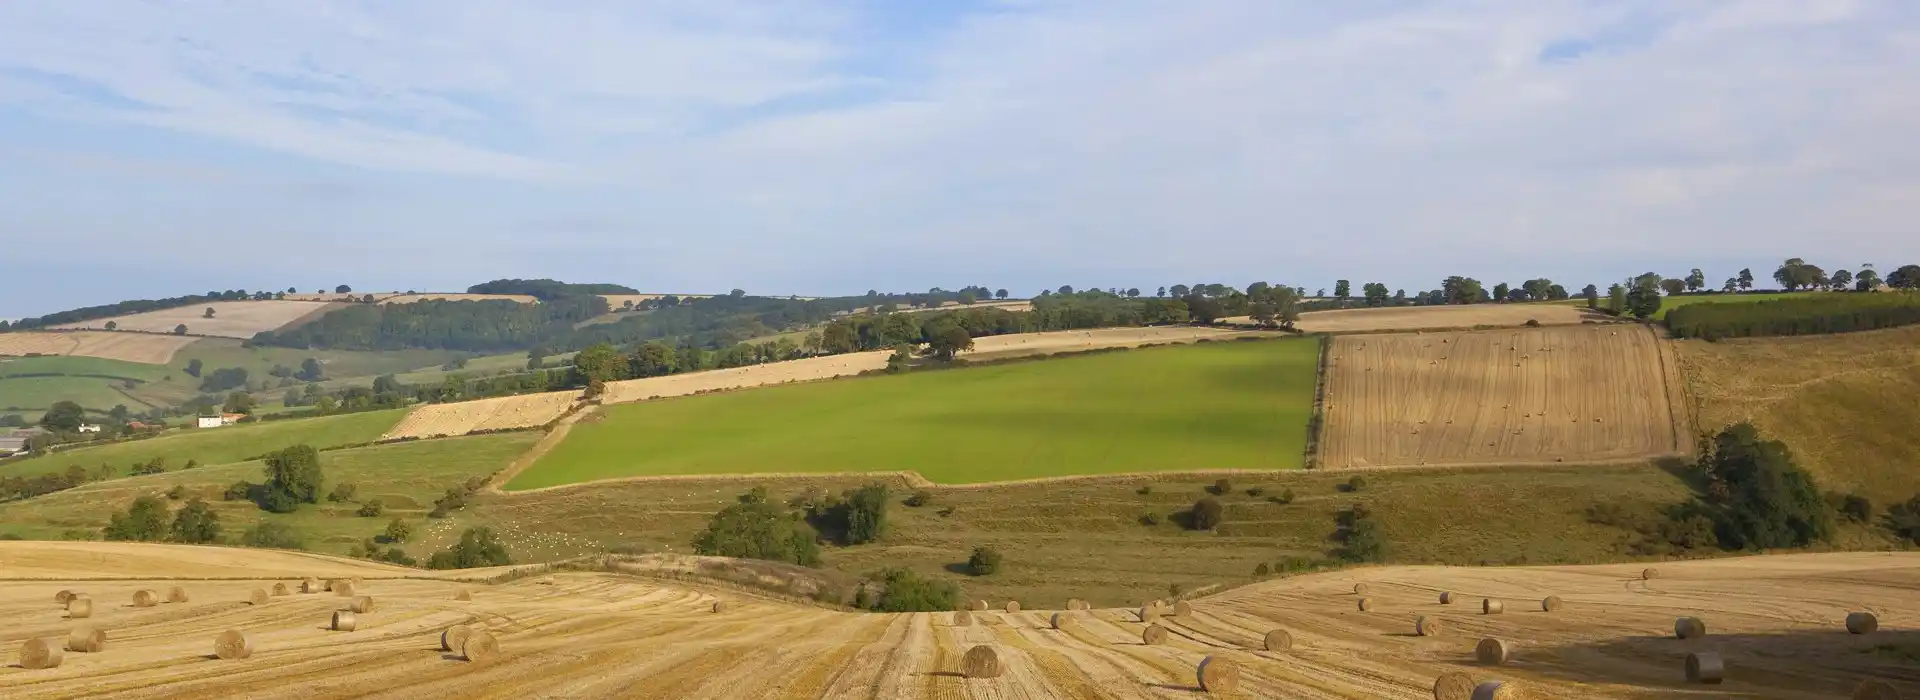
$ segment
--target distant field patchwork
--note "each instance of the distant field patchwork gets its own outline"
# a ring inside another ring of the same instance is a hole
[[[264,331],[271,331],[316,317],[336,306],[326,302],[268,300],[264,301],[218,301],[88,321],[55,327],[62,329],[105,329],[108,323],[114,323],[116,330],[152,333],[172,333],[181,325],[187,326],[187,335],[226,337],[246,339]],[[211,317],[207,316],[209,309],[214,313]]]
[[[171,431],[163,436],[99,446],[58,451],[47,456],[0,462],[0,476],[27,476],[64,471],[72,465],[91,470],[104,466],[121,476],[128,474],[130,465],[159,457],[166,460],[169,469],[177,469],[191,459],[202,465],[215,465],[239,462],[293,445],[305,444],[318,448],[373,442],[400,420],[405,410],[395,409],[341,415],[204,429],[190,428]]]
[[[599,415],[575,426],[568,438],[508,484],[508,489],[527,489],[627,476],[796,472],[816,473],[914,470],[940,483],[973,483],[1067,475],[1221,469],[1293,469],[1301,465],[1315,382],[1318,341],[1288,338],[1149,349],[1091,356],[786,386],[605,407]]]
[[[168,335],[81,331],[60,332],[22,331],[0,334],[0,356],[46,355],[92,357],[150,364],[167,364],[178,351],[195,342],[198,338]]]

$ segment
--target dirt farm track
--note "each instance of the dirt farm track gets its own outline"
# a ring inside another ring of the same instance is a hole
[[[1241,688],[1212,698],[1430,698],[1441,673],[1518,684],[1533,698],[1846,697],[1861,680],[1883,679],[1909,695],[1920,691],[1920,666],[1910,657],[1920,638],[1920,553],[1790,555],[1660,564],[1657,578],[1641,580],[1642,565],[1523,568],[1390,567],[1282,579],[1191,601],[1193,612],[1159,619],[1169,633],[1160,645],[1143,645],[1135,601],[1099,601],[1054,630],[1051,611],[981,612],[969,626],[947,612],[894,615],[847,613],[607,573],[548,573],[497,585],[449,580],[456,572],[431,573],[295,553],[144,544],[0,542],[0,654],[0,696],[11,698],[533,698],[1197,698],[1194,669],[1209,654],[1239,665]],[[26,669],[17,654],[29,638],[66,638],[80,624],[104,631],[107,645],[98,652],[67,651],[57,668]],[[330,615],[352,599],[332,593],[299,593],[299,576],[362,577],[357,592],[376,603],[351,632],[326,630]],[[487,630],[499,640],[499,657],[470,662],[440,648],[441,631],[460,623]],[[1724,685],[1687,686],[1682,669],[1687,652],[1716,651],[1726,664]],[[959,658],[975,645],[994,649],[1005,672],[996,678],[962,678]],[[244,631],[254,644],[250,659],[215,658],[215,636],[228,629]],[[1474,663],[1474,645],[1491,636],[1508,642],[1512,659],[1499,666]],[[60,590],[85,592],[93,603],[92,617],[69,621],[54,596]],[[137,589],[165,593],[176,584],[186,589],[190,602],[132,606]],[[1683,642],[1671,634],[1677,616],[1700,616],[1710,634]],[[1860,610],[1878,615],[1878,632],[1848,635],[1842,620]],[[1266,651],[1261,639],[1273,629],[1291,633],[1291,649]],[[1417,615],[1444,622],[1440,636],[1415,636]],[[250,605],[249,593],[279,582],[295,588]],[[1360,612],[1353,586],[1366,582],[1372,611]],[[1504,601],[1504,614],[1481,615],[1484,598]],[[1543,613],[1540,600],[1560,596],[1564,609]]]

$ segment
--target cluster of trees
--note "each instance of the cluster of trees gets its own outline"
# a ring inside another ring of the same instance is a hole
[[[0,331],[33,329],[59,325],[78,323],[91,320],[219,301],[267,300],[284,296],[271,292],[252,292],[241,289],[221,292],[211,291],[201,294],[149,300],[128,300],[105,305],[85,307],[52,313],[38,317],[24,318],[9,324],[5,321],[0,321]]]
[[[499,279],[470,286],[466,292],[472,294],[522,294],[532,296],[543,301],[557,300],[588,295],[628,295],[641,294],[638,290],[622,285],[607,283],[568,283],[545,278],[539,279]]]
[[[699,554],[780,561],[811,567],[819,565],[820,543],[824,540],[848,546],[880,541],[888,532],[888,506],[892,494],[885,484],[874,483],[834,495],[816,489],[802,493],[783,505],[772,502],[765,487],[757,487],[739,497],[736,502],[712,516],[708,527],[693,540],[694,550]]]
[[[433,569],[456,569],[511,565],[512,561],[509,553],[490,528],[476,527],[464,530],[459,541],[447,549],[431,555],[426,563],[427,567]]]
[[[1351,508],[1338,516],[1337,533],[1343,544],[1338,553],[1341,559],[1356,562],[1383,562],[1387,556],[1386,538],[1377,521],[1372,518],[1370,509],[1361,503],[1355,503]]]
[[[318,503],[325,479],[318,451],[308,445],[300,444],[270,453],[264,457],[265,483],[257,485],[246,481],[236,482],[225,491],[225,500],[251,500],[264,510],[277,513],[293,513],[302,504]]]
[[[1906,294],[1859,294],[1777,299],[1739,304],[1694,304],[1673,309],[1665,319],[1675,336],[1713,340],[1723,338],[1834,333],[1878,329],[1920,323],[1920,297]]]
[[[222,528],[218,515],[201,498],[194,498],[177,511],[171,511],[165,501],[156,496],[139,496],[131,503],[126,511],[112,514],[108,525],[102,531],[103,538],[108,540],[153,542],[168,541],[192,544],[205,544],[219,541]]]
[[[65,471],[29,476],[10,475],[0,478],[0,502],[31,498],[77,487],[93,480],[84,467],[77,465],[71,465]]]

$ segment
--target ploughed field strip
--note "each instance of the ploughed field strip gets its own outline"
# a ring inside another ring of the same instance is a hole
[[[1458,672],[1466,683],[1504,682],[1534,698],[1653,698],[1698,693],[1686,676],[1690,652],[1719,674],[1716,695],[1780,698],[1844,698],[1861,682],[1881,681],[1907,693],[1919,692],[1913,660],[1875,650],[1911,648],[1919,619],[1910,592],[1920,584],[1920,555],[1905,553],[1793,555],[1666,564],[1528,568],[1388,567],[1288,578],[1189,601],[1089,601],[1088,610],[1031,610],[992,600],[967,613],[853,614],[606,573],[549,573],[500,584],[474,584],[434,578],[399,579],[395,568],[313,556],[304,563],[326,576],[237,580],[99,579],[133,572],[74,542],[35,569],[75,576],[0,585],[0,612],[11,622],[0,634],[12,661],[26,661],[34,639],[64,649],[58,666],[0,668],[0,695],[10,698],[314,697],[445,698],[1193,698],[1206,665],[1213,698],[1431,698]],[[121,544],[166,549],[175,554],[154,573],[205,574],[194,557],[261,557],[263,574],[298,568],[300,554]],[[85,596],[85,606],[56,603],[60,591]],[[133,602],[143,589],[158,593],[151,606]],[[70,619],[69,607],[91,607],[86,617]]]
[[[1326,416],[1322,461],[1329,467],[1398,466],[1626,459],[1675,453],[1679,448],[1670,388],[1679,386],[1657,338],[1647,328],[1610,325],[1485,331],[1341,336],[1332,343],[1324,401]]]

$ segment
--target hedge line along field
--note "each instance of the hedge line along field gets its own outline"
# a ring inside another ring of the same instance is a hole
[[[31,476],[62,471],[77,465],[92,474],[104,466],[114,475],[128,475],[131,464],[164,457],[170,470],[181,467],[190,460],[206,465],[234,463],[293,445],[305,444],[318,448],[373,442],[399,421],[405,412],[404,408],[301,419],[277,421],[209,428],[185,428],[172,430],[160,436],[99,446],[62,450],[46,456],[0,461],[0,476]]]
[[[1653,332],[1641,326],[1591,326],[1460,333],[1394,334],[1337,337],[1328,360],[1323,463],[1331,467],[1402,466],[1459,463],[1516,463],[1620,459],[1677,453],[1689,431],[1678,429],[1672,403],[1679,381]]]
[[[529,489],[617,477],[772,472],[850,472],[915,470],[937,483],[967,483],[1085,474],[1207,469],[1288,469],[1300,467],[1316,378],[1317,339],[1290,338],[1161,348],[796,385],[613,406],[575,426],[568,438],[508,484],[509,489]]]
[[[1810,335],[1864,331],[1920,324],[1920,294],[1893,292],[1889,293],[1827,293],[1814,296],[1744,303],[1696,304],[1675,309],[1665,317],[1667,326],[1678,337],[1712,340],[1745,337]]]

